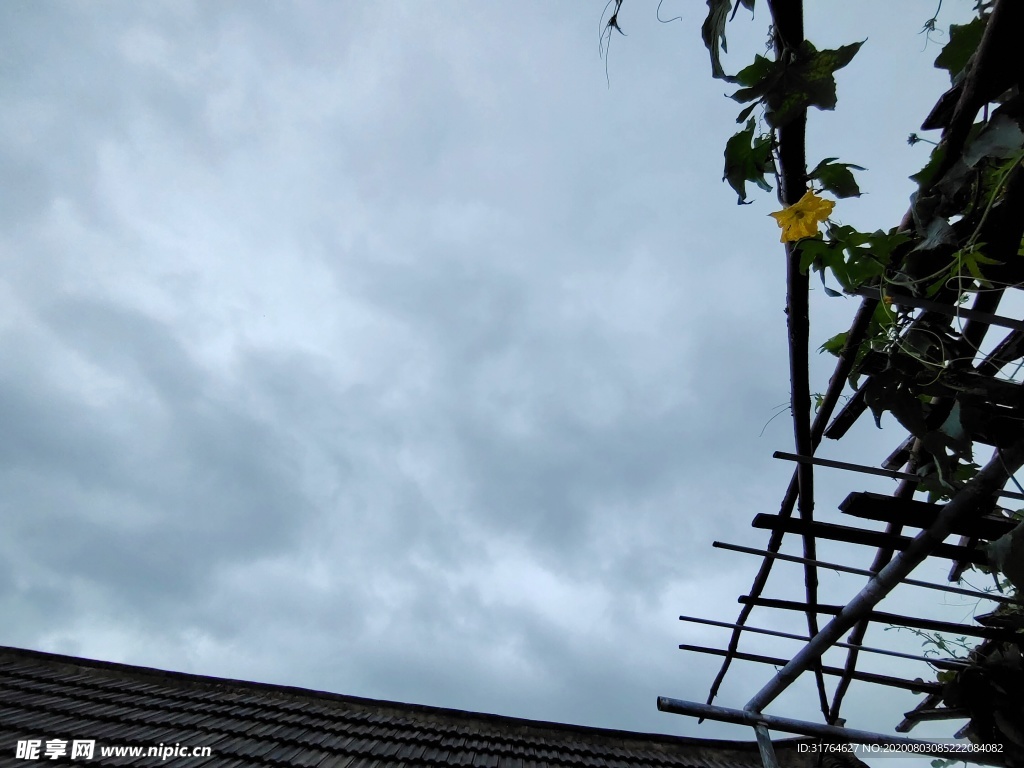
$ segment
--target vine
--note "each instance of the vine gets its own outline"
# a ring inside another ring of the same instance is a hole
[[[707,0],[708,13],[700,32],[709,54],[712,76],[738,87],[729,97],[743,106],[735,121],[742,127],[725,142],[723,179],[736,194],[738,205],[748,204],[748,184],[768,193],[777,185],[783,208],[774,214],[790,259],[790,354],[806,329],[806,296],[793,303],[794,273],[805,295],[807,276],[816,272],[827,297],[874,294],[879,300],[852,336],[849,330],[826,339],[819,350],[851,361],[848,379],[879,427],[886,412],[916,438],[914,468],[919,479],[917,490],[927,492],[931,501],[948,500],[978,472],[972,446],[984,419],[984,404],[1020,410],[1016,369],[1007,379],[981,375],[973,366],[984,332],[961,323],[960,308],[973,294],[977,307],[994,307],[1004,288],[1024,285],[1024,98],[1020,92],[1022,61],[1016,34],[1024,15],[1012,3],[978,0],[970,23],[950,26],[948,38],[933,64],[949,74],[950,87],[923,122],[922,129],[944,131],[938,144],[911,133],[908,144],[933,144],[927,164],[911,178],[918,185],[902,225],[866,233],[833,218],[836,201],[862,194],[854,174],[864,167],[827,156],[808,171],[803,156],[803,122],[808,109],[834,110],[837,104],[836,72],[852,63],[865,41],[822,50],[803,39],[801,3],[767,2],[773,17],[773,50],[730,76],[723,67],[720,54],[727,50],[726,27],[741,7],[753,13],[755,0]],[[971,650],[959,643],[970,664],[963,672],[940,671],[948,707],[969,712],[971,738],[1011,745],[1018,756],[1024,755],[1024,717],[1017,701],[1024,689],[1024,665],[1018,644],[987,642]],[[1015,594],[1024,584],[1024,524],[984,547],[990,567]],[[1013,603],[994,611],[993,620],[1024,633],[1024,611]],[[931,43],[942,7],[941,0],[921,31]],[[954,308],[955,332],[948,313],[913,310],[924,302]],[[622,0],[612,0],[615,9],[604,30],[618,30]],[[798,448],[813,441],[808,426],[796,426]],[[792,367],[794,384],[793,415],[798,420],[797,369]],[[810,485],[810,473],[799,479],[801,505]],[[930,637],[925,640],[945,652],[953,650],[947,641]],[[814,585],[808,575],[808,605],[814,606]],[[826,400],[826,395],[813,395],[816,411]],[[712,687],[712,699],[725,668]]]
[[[936,299],[952,292],[960,304],[971,294],[1019,283],[995,279],[987,270],[1005,263],[988,255],[983,235],[993,209],[1005,199],[1009,183],[1024,162],[1024,135],[1019,104],[1010,102],[970,128],[962,154],[950,163],[946,144],[936,145],[926,166],[912,178],[918,183],[911,210],[914,226],[864,232],[830,219],[834,203],[818,195],[828,193],[839,199],[861,195],[854,173],[865,168],[830,156],[821,160],[804,178],[812,189],[799,201],[773,214],[782,230],[782,242],[795,244],[801,272],[818,272],[824,291],[830,298],[877,287],[883,299],[873,315],[866,337],[858,346],[851,381],[856,389],[863,374],[871,374],[864,396],[878,424],[887,411],[920,440],[931,455],[921,484],[936,500],[949,497],[975,470],[956,410],[937,425],[927,403],[938,391],[957,396],[957,370],[972,359],[977,348],[958,354],[953,336],[937,321],[916,321],[893,300],[898,294]],[[726,26],[741,6],[753,12],[755,0],[707,0],[709,12],[700,32],[710,55],[712,77],[740,86],[729,98],[745,105],[736,118],[743,127],[726,141],[723,179],[736,192],[738,204],[749,204],[747,184],[771,192],[770,175],[778,181],[779,131],[809,107],[833,111],[837,104],[835,73],[851,63],[864,41],[820,51],[807,40],[783,48],[775,58],[755,54],[753,63],[731,76],[723,69],[720,53],[727,50]],[[971,23],[950,26],[949,40],[935,59],[935,66],[948,72],[955,93],[961,87],[990,17],[992,2],[977,2]],[[949,99],[943,98],[924,124],[936,128],[949,121]],[[819,348],[838,357],[848,340],[847,331],[826,340]],[[606,25],[609,35],[617,26],[622,0],[615,0],[615,11]],[[934,34],[942,2],[921,31]],[[925,140],[912,133],[911,145]],[[830,288],[826,274],[839,288]]]

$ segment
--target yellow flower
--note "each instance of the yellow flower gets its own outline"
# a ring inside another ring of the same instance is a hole
[[[818,233],[818,225],[829,217],[835,203],[818,197],[813,190],[808,190],[798,202],[778,212],[770,214],[782,229],[781,243],[796,241],[802,238],[814,236]]]

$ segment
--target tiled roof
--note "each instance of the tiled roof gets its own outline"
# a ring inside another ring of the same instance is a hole
[[[754,743],[692,739],[567,725],[354,697],[287,687],[177,673],[12,648],[0,647],[0,765],[24,768],[34,762],[16,757],[17,741],[79,740],[95,740],[93,760],[47,759],[41,754],[36,764],[70,763],[92,766],[163,765],[221,768],[260,766],[334,768],[399,768],[403,766],[488,766],[492,768],[563,766],[594,768],[760,768],[761,762]],[[156,746],[177,744],[186,747],[210,746],[211,757],[163,759],[159,757],[100,757],[100,747],[115,745]],[[810,763],[795,752],[794,741],[775,746],[782,766],[802,766]]]

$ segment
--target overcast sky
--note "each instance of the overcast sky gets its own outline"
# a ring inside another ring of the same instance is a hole
[[[788,398],[783,260],[771,193],[742,208],[722,178],[722,151],[740,107],[723,96],[734,88],[713,79],[699,32],[705,4],[682,0],[662,5],[626,0],[607,63],[597,53],[603,3],[485,2],[8,2],[0,4],[0,516],[0,644],[365,696],[615,728],[749,739],[750,730],[657,713],[656,696],[704,700],[718,661],[677,651],[680,642],[722,645],[727,633],[680,624],[680,612],[732,622],[759,561],[711,549],[716,539],[763,547],[768,535],[748,527],[754,513],[775,513],[792,469],[770,455],[793,447],[788,413],[768,423]],[[839,111],[810,114],[809,162],[832,156],[870,168],[859,177],[865,197],[838,203],[835,218],[869,230],[897,225],[929,147],[905,142],[949,80],[931,65],[946,37],[919,35],[936,2],[820,2],[808,3],[807,35],[820,49],[868,39],[853,64],[838,73]],[[855,685],[846,713],[854,727],[889,730],[918,699]],[[877,465],[903,435],[890,421],[880,434],[866,418],[841,445],[823,445],[824,454]],[[768,20],[762,7],[731,24],[726,69],[736,71],[764,50]],[[892,490],[890,481],[819,471],[819,516],[841,523],[834,506],[851,490]],[[849,324],[856,302],[827,298],[814,286],[812,341],[816,346]],[[740,708],[769,677],[772,669],[737,663],[718,702]],[[816,719],[814,697],[800,686],[771,711]],[[801,571],[782,564],[766,595],[800,597]],[[839,603],[862,582],[823,577],[823,597]],[[969,16],[971,1],[945,6],[939,28]],[[824,391],[832,360],[816,356],[812,390]],[[752,640],[744,648],[792,654],[795,645]],[[837,556],[864,567],[873,553],[855,549]]]

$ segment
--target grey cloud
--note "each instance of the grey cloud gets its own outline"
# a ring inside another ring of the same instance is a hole
[[[0,593],[6,642],[358,694],[609,726],[713,735],[725,733],[655,712],[655,694],[703,697],[713,666],[675,652],[682,611],[729,620],[752,563],[725,561],[709,547],[714,538],[764,543],[748,526],[753,512],[775,511],[791,470],[768,456],[792,443],[785,415],[757,434],[788,395],[782,267],[770,196],[738,212],[721,175],[721,144],[736,111],[707,78],[704,48],[639,12],[611,55],[611,91],[596,53],[598,7],[377,3],[364,6],[115,2],[83,10],[70,3],[9,3],[0,8],[5,111],[0,120],[0,168],[6,175],[0,245]],[[840,303],[815,307],[815,331],[823,342],[848,316]],[[848,444],[865,455],[879,444],[869,430]],[[737,31],[735,50],[761,45],[760,33]],[[900,195],[875,187],[875,198],[892,206]],[[749,669],[728,691],[749,693]],[[789,570],[780,574],[783,590],[801,586]]]

